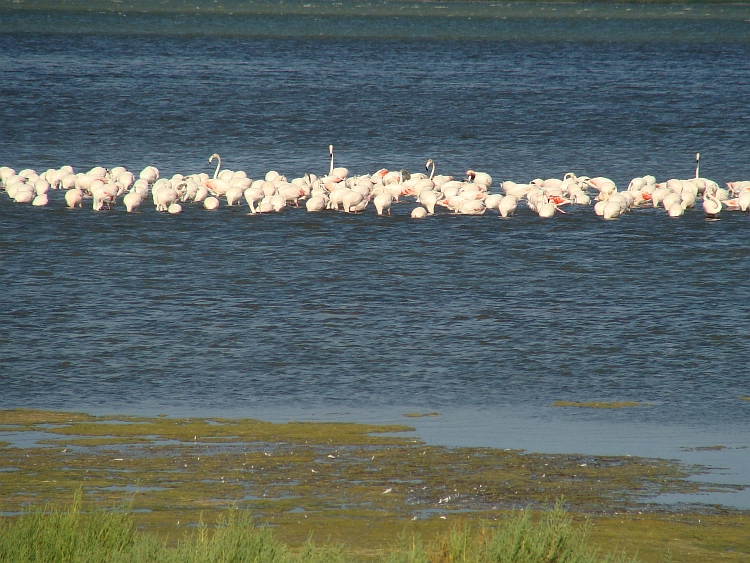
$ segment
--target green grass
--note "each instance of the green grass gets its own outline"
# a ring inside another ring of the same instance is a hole
[[[590,546],[587,540],[587,528],[583,526],[574,526],[569,516],[562,508],[559,500],[554,509],[543,512],[538,521],[534,522],[530,511],[524,510],[509,516],[494,526],[484,525],[474,528],[456,524],[429,546],[414,537],[400,536],[400,545],[384,559],[385,563],[553,563],[574,563],[621,562],[628,561],[625,554],[601,556],[598,550]]]
[[[256,526],[247,511],[230,509],[211,527],[202,523],[188,532],[174,545],[152,533],[137,531],[128,505],[112,510],[97,509],[87,512],[82,509],[80,488],[72,504],[66,508],[50,505],[30,509],[20,516],[0,521],[0,560],[18,563],[56,562],[65,563],[137,563],[141,562],[158,563],[346,563],[354,560],[343,545],[316,546],[310,539],[295,551],[277,539],[270,527]],[[521,511],[502,520],[499,524],[473,527],[455,525],[431,543],[425,543],[415,536],[400,535],[382,556],[383,563],[538,563],[545,562],[568,563],[590,563],[625,560],[624,556],[602,558],[586,541],[586,526],[575,526],[558,501],[554,509],[544,512],[535,523],[530,511]]]

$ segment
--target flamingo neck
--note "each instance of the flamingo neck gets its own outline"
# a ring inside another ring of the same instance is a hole
[[[213,179],[215,179],[219,176],[218,175],[221,165],[221,160],[220,156],[217,155],[217,159],[218,163],[213,176]]]
[[[699,177],[699,165],[700,153],[696,153],[696,170],[695,175],[696,181]]]

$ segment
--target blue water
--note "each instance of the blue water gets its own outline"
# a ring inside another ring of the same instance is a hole
[[[412,204],[396,205],[393,216],[320,214],[290,208],[281,215],[249,217],[246,208],[207,212],[195,205],[174,218],[145,205],[141,212],[66,210],[59,192],[46,209],[15,204],[0,193],[0,406],[127,412],[399,421],[403,413],[421,409],[442,411],[440,420],[410,420],[423,438],[437,442],[560,451],[657,455],[694,459],[679,448],[726,444],[716,464],[750,468],[750,403],[737,397],[750,395],[750,218],[735,211],[708,222],[699,208],[674,221],[658,210],[641,210],[605,223],[588,206],[546,222],[523,208],[513,220],[441,214],[419,223],[408,219]],[[0,6],[0,165],[43,170],[69,163],[82,172],[94,166],[159,167],[163,175],[213,171],[206,158],[218,151],[226,166],[259,178],[272,168],[291,177],[328,170],[328,144],[335,144],[337,163],[360,175],[382,168],[422,171],[426,158],[436,159],[438,172],[460,176],[469,168],[485,170],[498,182],[562,176],[565,172],[610,176],[623,190],[631,178],[651,172],[660,180],[694,175],[694,152],[701,152],[701,175],[721,183],[750,178],[750,79],[750,6],[654,6],[437,3],[166,3],[157,11],[142,2],[101,2]],[[548,407],[555,400],[642,401],[650,408],[598,411]],[[738,470],[735,481],[750,484],[750,475]]]

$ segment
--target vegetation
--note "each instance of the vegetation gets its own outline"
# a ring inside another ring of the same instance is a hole
[[[352,561],[343,546],[329,545],[317,547],[310,539],[296,551],[275,538],[272,528],[256,526],[247,512],[231,509],[211,528],[202,523],[188,532],[173,546],[153,534],[136,531],[131,512],[126,508],[107,511],[100,508],[89,512],[82,511],[80,488],[72,505],[65,509],[52,505],[29,510],[20,517],[0,522],[0,561],[12,561],[18,563],[61,562],[113,563],[117,562],[244,563],[341,563]],[[537,522],[532,521],[530,511],[521,511],[494,526],[484,525],[475,528],[456,525],[427,546],[419,538],[402,535],[396,545],[386,551],[382,558],[385,563],[430,563],[435,562],[496,563],[593,563],[601,561],[624,561],[624,556],[603,559],[586,542],[585,528],[575,527],[559,501],[553,510],[545,512]]]
[[[670,551],[675,561],[750,561],[750,516],[716,506],[666,506],[648,502],[657,495],[691,492],[733,491],[736,487],[698,482],[687,478],[703,470],[672,461],[624,456],[551,455],[485,448],[448,448],[427,445],[414,437],[409,426],[384,426],[343,423],[297,423],[275,424],[249,419],[106,416],[27,410],[0,410],[0,427],[8,443],[0,449],[0,509],[8,518],[7,527],[29,516],[28,507],[51,503],[69,507],[74,491],[81,489],[89,506],[109,509],[109,518],[118,514],[110,509],[126,496],[131,498],[129,517],[133,541],[149,541],[171,553],[201,529],[206,540],[214,537],[217,523],[249,514],[272,530],[274,539],[295,557],[314,547],[309,538],[324,542],[328,560],[343,553],[350,561],[379,562],[390,556],[393,562],[461,561],[464,553],[481,562],[490,528],[502,522],[505,530],[508,516],[538,512],[564,496],[567,517],[587,532],[591,544],[614,553],[624,548],[644,562],[661,563]],[[465,543],[469,550],[455,556],[444,546]],[[80,518],[98,518],[93,509]],[[345,552],[337,551],[337,544],[346,544]]]

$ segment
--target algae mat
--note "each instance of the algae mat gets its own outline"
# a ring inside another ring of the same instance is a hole
[[[87,503],[110,505],[131,501],[139,527],[175,538],[200,521],[211,522],[230,505],[249,510],[257,521],[274,526],[278,537],[297,546],[309,537],[343,543],[362,560],[376,559],[400,532],[431,538],[458,521],[493,521],[511,509],[547,507],[561,496],[576,520],[589,522],[591,538],[606,551],[623,549],[645,561],[663,561],[668,554],[676,561],[750,561],[750,537],[748,513],[712,507],[670,509],[643,502],[662,493],[693,492],[718,487],[687,480],[701,469],[666,460],[625,457],[538,454],[480,448],[447,448],[431,446],[397,434],[414,430],[410,427],[340,423],[296,423],[276,424],[250,419],[198,419],[152,418],[22,410],[0,411],[0,432],[8,434],[0,450],[0,495],[3,513],[12,517],[26,507],[52,501],[71,502],[75,490],[82,486]]]

